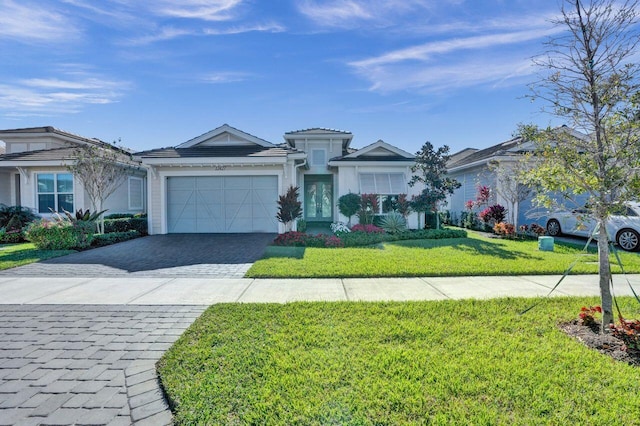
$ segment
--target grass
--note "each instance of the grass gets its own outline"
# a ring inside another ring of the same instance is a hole
[[[0,245],[0,270],[4,270],[15,267],[48,259],[65,255],[76,252],[72,250],[42,250],[38,249],[31,243],[20,243],[18,244],[12,244]]]
[[[482,424],[486,425],[577,424],[625,425],[640,424],[637,408],[640,404],[640,369],[615,361],[572,339],[559,330],[556,323],[576,318],[581,305],[598,303],[596,299],[558,298],[542,300],[542,304],[521,317],[518,313],[535,303],[536,299],[512,299],[390,303],[294,303],[281,305],[223,304],[211,306],[158,362],[161,380],[174,409],[176,424],[240,425],[257,424],[282,425],[369,425]],[[631,298],[620,298],[625,315],[638,318],[639,306]]]
[[[469,232],[469,237],[437,240],[417,240],[390,242],[369,247],[349,248],[306,248],[301,258],[300,251],[292,252],[291,257],[279,257],[271,250],[265,258],[256,262],[247,272],[246,277],[264,278],[380,277],[441,276],[494,275],[527,275],[562,274],[581,252],[583,246],[556,242],[554,252],[539,251],[537,241],[508,240],[484,237],[474,232]],[[572,273],[597,273],[598,268],[596,252],[594,248],[589,254],[581,256]],[[636,253],[619,252],[626,272],[640,273],[640,256]],[[612,272],[620,272],[619,268],[612,257]],[[286,250],[279,256],[287,256]]]

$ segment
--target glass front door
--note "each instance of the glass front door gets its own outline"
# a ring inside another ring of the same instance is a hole
[[[305,220],[312,222],[317,221],[323,221],[330,222],[333,218],[333,206],[332,175],[305,175],[305,190],[304,194],[305,206]]]

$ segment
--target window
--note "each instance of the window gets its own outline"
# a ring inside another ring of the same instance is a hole
[[[128,206],[129,210],[139,210],[143,209],[143,179],[138,177],[128,177]]]
[[[406,193],[406,188],[404,173],[359,173],[360,187],[361,194],[377,194],[377,204],[375,214],[385,214],[397,210],[398,196],[400,194]]]
[[[66,211],[74,212],[73,178],[72,174],[66,173],[50,173],[46,174],[37,174],[38,213],[51,213],[52,210],[57,212]]]
[[[406,192],[405,178],[403,173],[362,173],[359,175],[360,183],[360,193],[366,193],[394,195]]]

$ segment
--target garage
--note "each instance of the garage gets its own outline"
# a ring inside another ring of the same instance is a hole
[[[278,223],[276,219],[278,192],[278,176],[167,176],[167,232],[172,233],[219,233],[278,232]]]

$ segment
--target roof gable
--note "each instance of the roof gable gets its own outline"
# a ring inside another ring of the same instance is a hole
[[[413,155],[401,149],[387,143],[379,139],[378,141],[343,157],[343,159],[356,159],[362,157],[366,157],[370,159],[380,158],[380,160],[384,160],[388,157],[403,157],[410,161],[416,159]]]
[[[244,146],[252,146],[257,145],[263,147],[270,148],[275,146],[274,144],[228,125],[223,123],[223,125],[206,133],[181,144],[175,148],[217,147]]]

